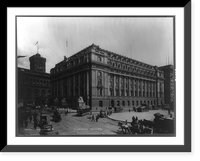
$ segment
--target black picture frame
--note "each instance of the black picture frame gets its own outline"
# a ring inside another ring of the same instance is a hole
[[[184,65],[185,63],[184,70],[184,120],[184,145],[167,145],[169,146],[161,145],[150,145],[146,146],[140,145],[122,145],[124,146],[118,145],[100,145],[102,146],[94,145],[82,145],[78,146],[74,145],[33,145],[35,146],[27,145],[7,145],[1,149],[1,153],[5,154],[10,153],[76,153],[95,153],[99,152],[104,153],[136,153],[140,152],[145,153],[157,152],[155,153],[166,152],[188,153],[192,152],[192,71],[192,63],[193,43],[192,39],[193,33],[192,29],[193,19],[193,2],[189,1],[184,7]]]

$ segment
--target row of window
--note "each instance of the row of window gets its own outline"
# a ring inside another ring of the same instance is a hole
[[[119,78],[121,77],[117,76],[115,80],[115,85],[114,82],[114,78],[112,74],[110,77],[110,88],[114,88],[114,84],[115,86],[115,87],[119,88],[119,86],[122,88],[124,88],[124,84],[126,88],[134,89],[133,88],[133,84],[136,90],[138,86],[139,91],[140,90],[143,89],[143,90],[147,89],[148,90],[152,90],[150,89],[154,90],[155,83],[145,81],[141,80],[143,81],[133,79],[125,78],[124,80],[123,76],[120,80]]]
[[[68,95],[67,90],[66,88],[63,88],[63,95],[67,97],[68,96],[83,96],[85,91],[84,90],[84,86],[80,86],[80,90],[78,87],[72,88],[71,87],[70,92]],[[61,91],[62,90],[56,90],[58,89],[53,87],[52,90],[53,91],[55,92],[53,93],[52,93],[54,97],[58,97],[62,96]]]
[[[120,89],[122,90],[116,89],[115,88],[115,93],[114,95],[114,91],[111,87],[110,92],[110,96],[130,96],[134,97],[132,96],[137,97],[156,97],[156,93],[153,91],[139,91],[135,90],[135,91],[132,90],[128,91],[130,90],[126,90]],[[164,92],[163,94],[161,91],[160,96],[164,96]]]
[[[40,96],[44,97],[47,96],[49,97],[50,95],[50,90],[49,90],[46,92],[43,88],[42,90],[36,89],[33,90],[33,89],[28,88],[26,91],[26,97],[29,98],[33,98],[31,97],[36,98]]]
[[[48,80],[39,79],[31,78],[25,77],[27,78],[22,78],[20,79],[20,83],[27,85],[42,86],[44,86],[49,87],[50,85],[50,81]]]
[[[139,101],[131,101],[127,100],[129,101],[118,101],[116,102],[116,106],[138,106],[143,104],[152,105],[156,105],[156,100],[149,100],[145,101],[147,100],[141,101],[143,100]],[[99,102],[99,107],[103,107],[104,105],[103,106],[103,102],[101,99]],[[114,107],[114,102],[112,102],[110,103],[113,104]],[[163,104],[163,103],[161,100],[161,104]]]
[[[121,57],[117,55],[113,55],[107,54],[110,56],[108,57],[114,60],[120,61],[126,63],[134,64],[139,66],[151,69],[155,69],[153,67],[144,63],[133,60],[132,60],[129,58],[127,58]]]
[[[111,66],[125,70],[127,70],[133,72],[137,72],[141,74],[152,76],[155,76],[155,72],[151,71],[149,71],[142,69],[130,66],[128,66],[124,64],[123,65],[119,63],[113,62],[109,64],[111,65]]]

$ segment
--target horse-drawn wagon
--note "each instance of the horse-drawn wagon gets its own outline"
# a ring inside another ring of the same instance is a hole
[[[45,113],[41,113],[40,116],[40,121],[38,125],[36,126],[40,127],[40,131],[39,134],[42,135],[58,135],[59,134],[58,131],[54,131],[53,127],[51,123],[47,121],[47,114]]]
[[[54,111],[52,116],[52,120],[56,122],[60,122],[62,119],[60,114],[57,109],[55,110]]]
[[[170,118],[166,118],[161,114],[157,113],[153,115],[155,116],[154,123],[154,128],[156,133],[174,133],[174,119]]]

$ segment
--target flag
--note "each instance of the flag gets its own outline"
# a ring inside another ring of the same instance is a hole
[[[38,41],[37,41],[35,45],[39,44],[38,43]]]

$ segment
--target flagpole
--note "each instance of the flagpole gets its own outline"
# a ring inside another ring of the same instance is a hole
[[[37,43],[37,53],[39,53],[39,47]]]
[[[66,54],[68,58],[68,40],[66,40],[66,45],[67,51],[66,49],[67,53]]]
[[[37,46],[37,53],[39,53],[39,51],[38,40],[35,45]]]

